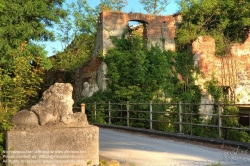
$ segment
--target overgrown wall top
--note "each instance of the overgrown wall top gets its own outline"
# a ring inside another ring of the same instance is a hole
[[[93,56],[97,56],[101,51],[104,55],[108,48],[112,47],[113,45],[111,41],[110,36],[121,36],[128,27],[128,21],[136,21],[141,22],[146,24],[146,28],[144,34],[147,40],[153,45],[157,44],[164,47],[167,50],[175,50],[175,44],[174,39],[175,29],[176,17],[171,15],[169,16],[160,16],[150,15],[138,13],[133,13],[113,12],[102,12],[99,17],[98,24],[97,41],[95,47],[95,51]]]
[[[250,90],[249,92],[250,86],[250,34],[244,43],[238,43],[231,46],[230,51],[230,55],[223,57],[219,57],[215,56],[215,42],[213,38],[208,36],[203,36],[197,37],[197,39],[193,42],[192,47],[194,55],[195,65],[199,65],[198,66],[203,74],[203,77],[199,77],[198,83],[203,89],[204,82],[212,79],[212,77],[219,81],[221,86],[229,88],[229,94],[234,101],[239,104],[246,104],[250,103]]]

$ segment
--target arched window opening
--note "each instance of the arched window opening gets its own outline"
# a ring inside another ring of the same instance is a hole
[[[147,40],[148,38],[147,31],[148,23],[144,21],[136,20],[131,20],[129,21],[128,22],[128,29],[129,27],[128,38],[134,37],[133,36],[133,34],[136,33],[140,35],[144,40]]]

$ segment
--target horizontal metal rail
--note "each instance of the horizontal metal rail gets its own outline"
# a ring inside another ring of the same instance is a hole
[[[245,115],[235,114],[237,115],[226,114],[223,112],[223,108],[228,106],[232,106],[250,108],[250,104],[224,104],[220,103],[210,104],[184,103],[155,103],[151,102],[145,103],[132,103],[128,102],[124,103],[110,103],[112,102],[104,103],[98,103],[96,102],[92,103],[86,103],[86,107],[90,112],[92,116],[92,120],[96,120],[98,117],[104,118],[108,124],[112,124],[114,120],[118,119],[123,120],[129,127],[132,120],[133,121],[144,121],[148,123],[149,129],[153,129],[154,125],[161,123],[175,125],[178,129],[178,133],[184,133],[188,127],[192,134],[193,127],[198,126],[205,127],[218,128],[218,137],[221,138],[222,136],[222,130],[229,130],[250,131],[250,127],[228,126],[223,126],[224,121],[228,118],[250,118],[250,115]],[[206,106],[213,106],[213,108],[216,108],[213,113],[201,113],[193,112],[193,106],[197,107]],[[194,123],[195,117],[200,117],[198,118],[203,119],[202,123]],[[205,119],[213,119],[217,124],[208,124]],[[80,110],[82,109],[74,107],[74,110]],[[140,113],[141,117],[137,117]],[[141,108],[142,104],[144,106]]]

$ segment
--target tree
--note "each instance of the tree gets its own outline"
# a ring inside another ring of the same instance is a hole
[[[143,102],[152,100],[157,93],[162,89],[165,88],[165,84],[167,79],[170,74],[171,69],[167,60],[167,56],[170,55],[168,52],[164,52],[157,46],[152,46],[150,50],[145,49],[145,44],[142,38],[138,35],[134,34],[133,36],[133,40],[124,38],[120,39],[114,37],[113,40],[114,48],[109,49],[103,60],[107,63],[108,68],[107,72],[108,84],[108,90],[114,94],[112,98],[113,100],[118,102],[127,101],[132,101]]]
[[[230,56],[230,46],[235,43],[242,42],[245,40],[245,36],[244,31],[249,32],[250,24],[250,13],[249,9],[250,1],[248,0],[179,0],[178,2],[181,8],[180,14],[182,15],[183,19],[176,32],[176,40],[177,50],[180,52],[184,52],[189,54],[189,58],[193,56],[190,49],[193,42],[198,36],[210,36],[215,39],[216,51],[216,56]],[[213,79],[206,82],[205,85],[207,90],[211,94],[215,101],[215,103],[221,100],[226,103],[231,103],[227,99],[223,99],[223,95],[222,91],[221,86],[217,80]],[[227,115],[228,117],[222,120],[222,126],[240,126],[236,117],[231,117],[230,115],[237,115],[239,110],[235,107],[229,106],[224,106],[222,115]],[[240,141],[249,142],[249,136],[245,132],[239,131],[229,131],[228,132],[226,128],[222,133],[225,139],[237,140]],[[204,135],[205,136],[209,136],[208,133],[214,134],[212,133],[217,132],[212,129],[206,129]],[[209,123],[213,125],[218,121],[214,116]],[[215,113],[219,112],[217,107],[215,107]]]
[[[1,36],[0,40],[2,41],[0,46],[1,52],[10,49],[16,48],[21,46],[22,42],[26,41],[28,44],[32,40],[36,41],[41,40],[47,41],[48,40],[54,40],[54,34],[45,27],[52,27],[54,22],[59,22],[59,17],[66,14],[61,8],[60,10],[60,5],[62,5],[63,0],[61,0],[31,1],[21,0],[23,1],[13,2],[8,0],[4,2],[4,9],[1,13],[0,17],[1,21],[0,25],[1,29]]]
[[[108,10],[109,11],[121,11],[122,9],[123,8],[128,4],[126,0],[101,0],[101,2],[97,8],[97,10],[102,11]]]
[[[177,45],[179,50],[191,45],[195,38],[199,36],[206,35],[212,36],[215,40],[216,46],[216,54],[220,56],[228,55],[229,51],[229,47],[232,43],[236,42],[240,42],[245,39],[243,39],[244,29],[249,29],[250,25],[250,12],[247,7],[250,5],[250,1],[246,0],[199,0],[201,1],[193,0],[179,0],[179,4],[181,8],[181,12],[179,13],[183,16],[183,21],[176,33],[177,37]]]
[[[112,37],[112,41],[115,47],[108,49],[107,53],[103,58],[103,60],[108,66],[106,75],[107,79],[107,90],[101,93],[101,92],[96,93],[90,98],[86,98],[81,99],[78,103],[91,101],[106,102],[110,101],[116,103],[126,103],[127,101],[135,103],[147,102],[154,100],[165,102],[166,100],[166,88],[171,84],[166,84],[168,80],[171,76],[171,70],[170,63],[172,55],[172,52],[162,51],[159,46],[152,46],[150,50],[145,49],[147,45],[140,35],[134,33],[133,38],[126,38],[124,34],[121,38],[116,37]],[[136,112],[131,112],[130,117],[133,118],[138,117],[142,119],[148,119],[149,114],[142,112],[138,112],[134,111]],[[130,106],[130,109],[135,110],[149,110],[148,105],[141,105],[137,106]],[[148,127],[144,120],[139,122],[133,122],[132,126],[143,127]],[[127,116],[121,112],[120,116]],[[124,123],[120,121],[119,123]]]
[[[62,20],[61,24],[57,28],[59,33],[57,35],[59,41],[61,42],[63,50],[62,52],[57,52],[52,60],[53,66],[53,70],[66,69],[66,72],[73,70],[83,64],[90,59],[94,47],[96,31],[97,26],[96,21],[98,18],[99,14],[102,10],[106,10],[119,11],[125,6],[127,2],[123,0],[102,0],[99,5],[95,8],[91,8],[88,4],[86,0],[77,0],[76,3],[67,4],[67,7],[66,7],[68,15]]]
[[[77,0],[76,3],[67,4],[66,8],[68,15],[62,20],[60,25],[57,28],[57,39],[61,42],[63,51],[61,52],[57,52],[52,60],[53,66],[53,70],[63,69],[70,70],[74,69],[78,67],[88,60],[91,56],[92,51],[94,50],[94,46],[96,30],[96,22],[99,13],[94,9],[89,6],[86,0]]]
[[[2,0],[0,0],[0,12],[3,10],[4,6],[4,1]]]
[[[144,6],[144,10],[148,12],[150,14],[155,14],[153,15],[159,14],[164,11],[165,11],[166,7],[169,5],[170,1],[171,0],[140,0],[140,3]]]
[[[42,46],[36,45],[35,46],[34,41],[39,41],[54,40],[54,34],[46,27],[52,27],[54,23],[58,23],[61,17],[65,16],[65,12],[61,7],[64,0],[43,0],[45,1],[35,0],[32,1],[24,0],[17,1],[9,0],[0,1],[0,67],[0,141],[0,151],[2,148],[3,136],[6,131],[11,128],[10,118],[22,107],[25,107],[32,98],[37,96],[37,91],[39,88],[42,81],[41,76],[45,69],[49,69],[51,65]]]

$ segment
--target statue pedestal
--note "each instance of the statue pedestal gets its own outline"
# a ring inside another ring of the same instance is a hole
[[[4,158],[4,162],[8,163],[8,165],[19,166],[74,166],[99,165],[99,128],[91,125],[87,125],[83,127],[42,127],[33,129],[23,130],[12,130],[7,133],[6,149]]]

